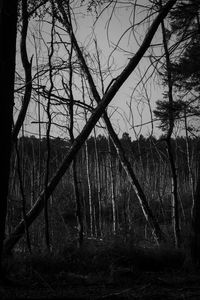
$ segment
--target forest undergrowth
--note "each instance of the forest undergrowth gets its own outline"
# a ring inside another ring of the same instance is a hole
[[[121,235],[104,239],[92,238],[85,238],[83,243],[79,248],[75,240],[69,240],[65,246],[53,252],[33,253],[16,253],[9,257],[5,257],[4,264],[6,271],[9,275],[9,280],[1,285],[0,294],[2,299],[112,299],[116,298],[123,299],[200,299],[200,274],[198,270],[194,268],[187,249],[175,249],[171,246],[163,245],[158,246],[147,241],[144,241],[137,244],[130,239],[125,239]]]

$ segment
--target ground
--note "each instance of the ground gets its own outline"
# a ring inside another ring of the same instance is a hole
[[[172,300],[181,299],[200,299],[200,274],[189,274],[178,272],[144,272],[135,276],[128,274],[128,270],[118,270],[119,274],[113,274],[114,278],[98,278],[97,273],[93,279],[92,274],[86,276],[70,273],[68,274],[64,272],[57,277],[51,280],[44,277],[35,271],[31,280],[23,279],[16,281],[11,284],[1,286],[0,291],[1,299],[136,299],[140,300],[151,299],[174,299]]]
[[[147,248],[115,242],[107,243],[102,243],[90,241],[81,248],[71,247],[67,247],[59,254],[52,253],[24,255],[21,254],[5,260],[5,269],[8,275],[9,282],[0,281],[0,299],[106,299],[135,299],[139,300],[170,299],[174,300],[179,299],[185,300],[189,299],[200,300],[200,271],[194,268],[183,251],[173,249],[164,247],[157,247]]]

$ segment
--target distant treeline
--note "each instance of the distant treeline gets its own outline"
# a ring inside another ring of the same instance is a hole
[[[131,140],[131,139],[128,133],[123,133],[122,137],[120,140],[126,153],[130,159],[137,161],[142,161],[144,165],[145,165],[151,161],[157,162],[161,160],[168,162],[168,156],[167,149],[164,135],[157,139],[153,136],[146,138],[141,134],[138,140]],[[184,164],[187,169],[187,156],[189,153],[191,164],[195,163],[198,158],[200,147],[200,137],[192,138],[187,139],[183,137],[177,137],[176,139],[172,139],[172,144],[175,157],[178,163]],[[20,151],[24,151],[22,155],[26,155],[32,159],[33,157],[38,161],[40,156],[41,161],[43,161],[47,151],[46,137],[40,140],[34,136],[26,136],[20,138],[18,143]],[[51,138],[50,143],[50,151],[52,159],[62,159],[66,154],[71,145],[70,141],[62,139],[58,137],[56,138]],[[92,136],[87,140],[88,151],[91,156],[94,155],[95,143],[96,143],[100,157],[108,153],[108,139],[102,135],[98,135],[96,139]],[[113,156],[117,156],[114,145],[111,143],[111,151]]]

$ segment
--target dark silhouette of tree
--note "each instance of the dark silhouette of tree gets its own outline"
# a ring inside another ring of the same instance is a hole
[[[162,101],[157,102],[157,108],[159,107],[161,110],[158,109],[154,112],[157,117],[160,117],[161,122],[161,126],[165,133],[165,139],[167,147],[169,161],[171,172],[171,186],[172,208],[172,223],[174,232],[175,246],[180,248],[180,229],[179,212],[178,189],[178,184],[176,166],[176,161],[175,156],[172,149],[172,136],[174,129],[176,113],[181,110],[177,108],[177,104],[174,100],[174,82],[172,76],[171,59],[168,42],[167,30],[163,19],[161,23],[164,53],[165,60],[164,65],[165,70],[163,78],[166,85],[167,92],[163,94],[165,101],[163,106]],[[162,8],[162,0],[160,0],[160,5]],[[176,106],[176,108],[173,107]]]
[[[183,113],[184,115],[186,135],[188,140],[188,133],[189,129],[187,126],[187,117],[190,113],[194,115],[199,116],[198,104],[195,104],[199,97],[200,85],[199,79],[200,73],[200,60],[199,56],[200,46],[200,19],[199,15],[200,9],[200,2],[197,0],[189,0],[187,1],[180,1],[174,10],[170,13],[171,29],[172,34],[176,35],[177,40],[176,49],[178,47],[177,54],[181,54],[179,58],[176,54],[176,59],[171,68],[172,70],[172,77],[178,93],[180,93],[180,97],[182,97],[183,93],[187,94],[188,102],[176,102],[179,106],[177,110],[178,114]],[[196,186],[196,190],[194,193],[192,212],[192,237],[191,250],[194,261],[199,265],[200,259],[200,228],[199,224],[200,216],[200,212],[199,208],[200,204],[199,195],[200,188],[199,184],[199,162],[197,161],[198,174]],[[190,158],[187,157],[190,176],[192,178],[190,163]],[[193,178],[191,183],[193,186]]]
[[[13,129],[12,137],[14,141],[17,139],[20,130],[23,124],[31,98],[32,86],[32,57],[29,62],[26,44],[29,21],[28,5],[27,0],[22,0],[21,2],[22,10],[21,15],[22,13],[22,26],[21,35],[20,48],[21,58],[24,70],[25,76],[25,90],[22,103],[22,107],[21,108],[16,122]]]
[[[1,82],[0,80],[1,98],[1,109],[2,113],[1,122],[1,137],[3,142],[1,148],[2,150],[0,158],[1,170],[0,207],[0,270],[1,276],[3,276],[1,266],[1,262],[3,242],[5,237],[5,223],[7,211],[7,199],[9,179],[10,162],[12,142],[11,141],[13,118],[14,94],[14,84],[15,66],[16,44],[17,11],[17,5],[18,1],[2,0],[0,2],[0,70],[0,74]]]
[[[176,62],[173,63],[172,66],[173,77],[175,81],[177,87],[182,90],[194,90],[199,91],[200,60],[199,56],[200,44],[200,18],[199,20],[200,5],[199,1],[195,0],[190,0],[186,1],[181,1],[176,7],[170,14],[171,33],[175,34],[177,38],[177,45],[178,49],[177,54],[182,53],[179,57],[176,54]]]
[[[195,191],[194,196],[194,203],[192,213],[192,227],[191,252],[193,260],[197,266],[198,268],[200,265],[200,158],[198,155],[198,167],[197,182]]]

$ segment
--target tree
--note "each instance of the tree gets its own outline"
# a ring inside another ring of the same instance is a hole
[[[197,267],[199,267],[200,265],[200,158],[198,155],[198,169],[197,180],[196,189],[194,195],[194,202],[192,214],[192,227],[191,246],[191,252],[193,260]]]
[[[166,133],[165,141],[167,145],[168,155],[171,171],[171,175],[172,183],[171,181],[172,193],[172,221],[175,241],[175,245],[178,249],[180,246],[180,225],[179,216],[178,193],[178,182],[176,168],[176,163],[172,148],[172,143],[171,138],[173,133],[175,121],[175,112],[177,112],[177,104],[178,103],[174,104],[173,90],[173,85],[171,65],[171,59],[169,50],[168,45],[167,35],[167,31],[165,27],[164,21],[161,22],[163,40],[163,44],[165,56],[165,65],[166,73],[164,79],[166,83],[167,87],[167,92],[165,95],[166,101],[165,99],[164,106],[162,102],[158,102],[158,106],[163,109],[160,113],[159,110],[155,110],[155,115],[161,117],[162,127]],[[160,5],[162,6],[162,1],[160,1]],[[176,109],[173,109],[175,105]]]
[[[114,82],[112,82],[100,101],[98,103],[97,108],[93,112],[81,132],[74,141],[62,163],[60,167],[50,181],[46,190],[45,196],[49,198],[56,187],[58,183],[68,168],[89,135],[97,122],[105,111],[108,105],[119,90],[120,88],[134,70],[139,62],[142,58],[148,48],[161,21],[165,18],[167,14],[176,2],[175,0],[169,0],[157,16],[150,27],[140,47],[134,56],[130,59],[128,64]],[[37,217],[40,213],[44,206],[44,191],[42,191],[34,205],[28,213],[27,216],[27,222],[29,226]],[[22,220],[15,229],[11,235],[5,242],[5,249],[8,250],[12,249],[12,248],[21,237],[24,233],[24,223]],[[60,5],[62,1],[56,1]],[[140,194],[144,194],[142,190],[140,190]],[[150,219],[153,220],[153,217]]]
[[[193,110],[194,114],[199,115],[198,108],[200,103],[196,104],[197,110],[195,108],[195,102],[198,101],[200,88],[199,76],[200,74],[199,53],[200,49],[200,20],[199,16],[200,8],[200,3],[196,0],[188,0],[186,1],[182,1],[170,15],[171,23],[171,30],[173,34],[175,34],[178,40],[177,44],[182,54],[172,66],[173,76],[177,90],[181,97],[185,93],[187,96],[187,101],[183,107],[183,111],[185,116],[186,136],[188,140],[187,132],[188,132],[186,117],[186,107],[188,111],[188,107]],[[199,190],[200,192],[199,169],[199,161],[197,161],[198,173],[196,186],[196,190],[194,193],[192,212],[192,233],[191,252],[195,263],[199,265],[200,261],[200,233],[199,229],[200,211],[199,207],[200,203]],[[188,157],[188,167],[190,171],[190,161]],[[193,179],[191,183],[193,184]]]
[[[23,103],[21,108],[16,122],[13,129],[12,136],[14,142],[17,138],[20,130],[22,126],[27,112],[28,106],[30,102],[32,90],[32,57],[29,63],[26,43],[27,35],[28,28],[30,15],[28,13],[28,5],[27,0],[22,0],[22,28],[21,33],[20,50],[21,58],[25,74],[25,90],[23,99]]]
[[[7,199],[9,180],[10,159],[11,153],[12,142],[11,142],[13,118],[14,92],[15,59],[16,51],[16,38],[17,30],[16,32],[17,22],[17,9],[18,1],[4,0],[0,0],[0,39],[1,43],[0,50],[0,74],[1,80],[0,84],[1,92],[1,109],[2,113],[1,124],[1,137],[3,142],[2,147],[2,151],[0,160],[1,168],[1,181],[0,196],[1,200],[0,205],[0,270],[1,276],[3,276],[2,271],[1,260],[3,247],[3,243],[5,236],[5,225],[7,210]]]
[[[134,172],[131,165],[126,157],[125,152],[119,139],[113,128],[106,111],[105,113],[104,111],[103,118],[109,134],[114,144],[122,165],[134,189],[146,219],[149,224],[151,229],[154,234],[155,240],[159,243],[164,240],[164,236],[148,204],[146,197]],[[85,59],[74,34],[73,29],[71,22],[70,8],[68,4],[66,11],[62,1],[57,1],[59,10],[62,17],[58,17],[61,22],[67,29],[72,41],[72,44],[76,52],[84,73],[88,81],[90,87],[91,93],[97,104],[100,103],[101,99],[93,80]],[[98,70],[101,70],[100,65]]]
[[[198,0],[189,0],[185,1],[181,1],[176,7],[170,14],[171,34],[175,35],[177,40],[175,49],[178,48],[175,52],[177,60],[172,65],[173,76],[177,86],[179,90],[187,90],[189,91],[194,90],[199,91],[199,74],[200,70],[199,63],[200,37],[200,20],[199,18],[200,4]],[[178,57],[180,52],[183,53]]]

